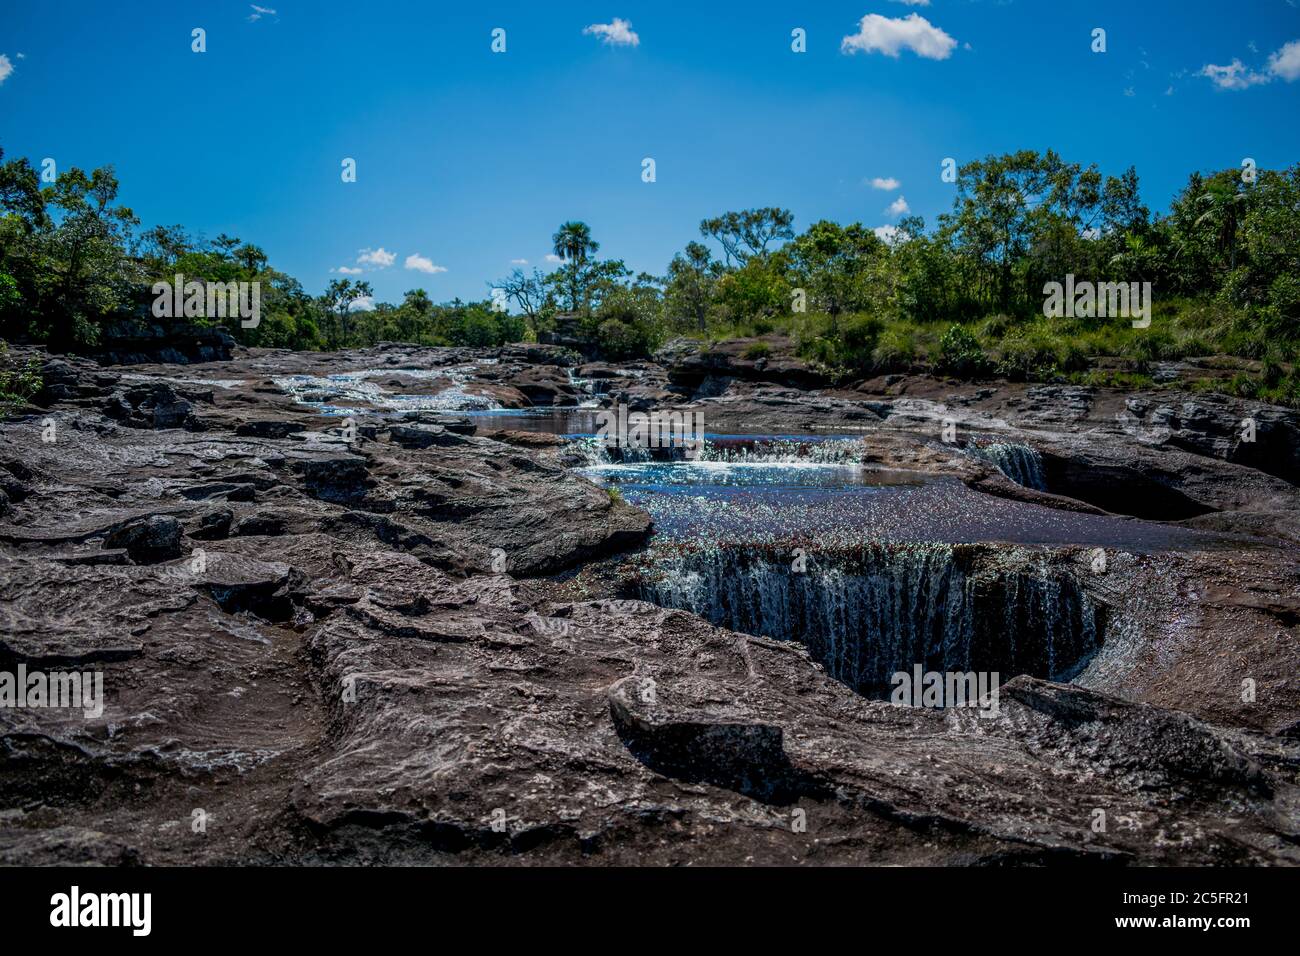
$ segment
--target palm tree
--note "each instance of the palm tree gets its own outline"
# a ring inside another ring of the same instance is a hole
[[[1246,206],[1247,195],[1236,188],[1235,183],[1212,182],[1204,194],[1199,197],[1199,202],[1206,210],[1194,221],[1198,227],[1207,221],[1216,233],[1215,241],[1219,249],[1228,253],[1230,271],[1235,270],[1236,266],[1239,228]]]
[[[592,240],[589,226],[583,222],[571,221],[563,224],[552,237],[554,253],[565,260],[565,267],[569,273],[568,278],[571,311],[578,311],[580,295],[580,272],[589,255],[599,250],[599,243]]]
[[[585,262],[589,254],[594,254],[599,248],[599,244],[591,239],[590,227],[582,222],[571,221],[564,223],[552,237],[554,253],[569,262],[579,264]]]

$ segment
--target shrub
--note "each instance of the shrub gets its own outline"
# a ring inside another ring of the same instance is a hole
[[[962,326],[952,325],[944,334],[940,341],[937,369],[946,374],[964,378],[975,377],[985,373],[989,367],[988,357],[973,334]]]
[[[1086,350],[1074,337],[1054,333],[1046,323],[1039,323],[1015,330],[1002,341],[997,366],[997,373],[1012,380],[1028,381],[1049,379],[1060,373],[1082,371],[1089,366]]]
[[[0,339],[0,416],[8,415],[14,407],[26,404],[40,389],[42,385],[39,363],[34,357],[21,365],[11,357],[7,343]]]
[[[646,337],[646,331],[633,326],[618,319],[610,318],[600,323],[596,332],[596,342],[602,354],[609,359],[625,359],[646,356],[649,351],[649,343]]]
[[[752,343],[746,347],[743,353],[743,357],[748,360],[756,360],[768,357],[771,353],[771,345],[766,342],[761,341]]]
[[[893,324],[882,333],[872,353],[872,363],[875,369],[882,372],[897,372],[906,371],[915,361],[917,350],[915,334],[911,328]]]

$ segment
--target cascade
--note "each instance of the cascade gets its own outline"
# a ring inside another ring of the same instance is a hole
[[[661,557],[635,578],[640,597],[665,606],[692,611],[718,625],[748,633],[802,642],[831,675],[866,696],[886,697],[891,674],[921,665],[932,671],[997,671],[1004,682],[1019,673],[1068,681],[1101,645],[1102,614],[1068,573],[1048,567],[1046,561],[1025,551],[1013,565],[981,560],[992,552],[975,545],[869,545],[853,556],[808,556],[805,570],[797,570],[783,553],[750,544],[681,551]]]
[[[1041,457],[1037,451],[1027,444],[1019,443],[993,443],[987,445],[970,447],[971,453],[995,466],[1009,479],[1023,486],[1042,491],[1048,490],[1044,476]]]

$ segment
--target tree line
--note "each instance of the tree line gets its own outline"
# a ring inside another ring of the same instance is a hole
[[[1164,215],[1144,206],[1135,169],[1111,177],[1048,152],[1023,151],[971,161],[958,170],[952,207],[930,227],[915,215],[882,230],[821,220],[798,232],[791,211],[774,206],[727,212],[699,223],[700,238],[673,256],[663,275],[632,272],[621,259],[604,258],[588,224],[566,221],[551,237],[557,268],[520,270],[487,283],[482,301],[434,303],[422,288],[408,291],[401,302],[357,309],[373,295],[368,282],[336,278],[321,295],[311,296],[296,279],[272,267],[260,247],[232,237],[196,238],[177,225],[143,229],[131,210],[117,203],[118,183],[112,168],[68,171],[46,186],[25,158],[0,162],[0,339],[45,342],[59,351],[92,348],[107,324],[133,318],[149,322],[150,285],[178,274],[213,282],[260,281],[263,319],[257,328],[229,328],[244,345],[331,350],[393,340],[430,345],[488,346],[534,338],[564,322],[609,359],[647,356],[669,337],[685,335],[714,340],[784,332],[800,354],[833,370],[860,375],[926,366],[957,374],[1039,378],[1084,372],[1095,355],[1124,355],[1136,363],[1218,351],[1266,362],[1275,386],[1295,357],[1300,316],[1300,167],[1193,172]],[[1115,320],[1047,319],[1042,313],[1044,285],[1070,275],[1097,282],[1151,282],[1157,299],[1156,322],[1136,331]]]

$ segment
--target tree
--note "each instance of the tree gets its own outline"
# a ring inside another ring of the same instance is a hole
[[[6,214],[0,222],[0,270],[14,277],[19,293],[19,305],[0,314],[0,329],[9,335],[25,335],[50,344],[53,348],[67,350],[97,342],[102,320],[130,307],[144,276],[139,264],[126,253],[137,221],[129,208],[114,205],[119,186],[112,167],[104,167],[87,174],[76,166],[61,175],[56,183],[34,194],[34,174],[25,160],[5,164],[0,171],[0,202]]]
[[[42,194],[38,175],[25,157],[0,164],[0,208],[17,217],[25,234],[29,235],[38,230],[48,228],[50,224],[45,198]],[[4,151],[0,147],[0,161],[3,161]]]
[[[543,281],[548,288],[548,293],[558,298],[559,294],[567,295],[569,310],[590,315],[599,305],[604,296],[631,274],[621,260],[586,260],[582,262],[570,261],[556,271],[546,276]]]
[[[586,223],[575,221],[563,223],[552,238],[554,253],[567,261],[580,263],[599,250],[599,243],[592,240],[590,228]]]
[[[530,274],[525,274],[522,269],[516,268],[505,278],[491,284],[492,287],[502,290],[506,298],[513,301],[519,309],[531,322],[535,322],[544,309],[552,300],[546,288],[544,275],[535,267]]]
[[[713,261],[710,249],[701,243],[689,242],[683,253],[677,254],[669,264],[665,299],[669,315],[690,320],[700,332],[705,331],[709,309],[714,297],[718,277],[721,271],[721,265]]]
[[[585,265],[589,257],[599,250],[599,244],[592,239],[590,228],[585,222],[571,221],[562,224],[552,237],[554,253],[565,261],[560,271],[564,273],[564,284],[569,294],[569,311],[577,311],[581,308]]]
[[[336,348],[348,347],[351,343],[352,324],[351,319],[352,306],[359,300],[372,298],[373,294],[369,281],[358,281],[354,283],[348,279],[335,279],[330,282],[322,298],[322,303],[333,319],[333,327],[327,336],[329,347]]]
[[[742,268],[727,273],[718,281],[718,297],[734,318],[748,318],[780,314],[789,311],[791,287],[788,280],[789,260],[783,251],[769,256],[750,257]]]
[[[1244,217],[1247,197],[1236,174],[1231,177],[1217,176],[1210,180],[1204,193],[1198,197],[1198,203],[1202,211],[1196,222],[1196,226],[1207,225],[1212,229],[1218,251],[1228,254],[1228,271],[1236,270],[1237,261],[1238,237],[1241,221]]]
[[[805,288],[814,305],[834,316],[845,310],[859,310],[867,307],[872,292],[869,277],[873,265],[888,254],[888,248],[872,231],[857,223],[845,227],[823,220],[813,224],[785,248],[792,260],[795,280]]]
[[[769,243],[778,239],[788,239],[793,237],[793,214],[788,210],[772,207],[750,209],[740,212],[728,212],[718,217],[703,220],[700,225],[701,235],[715,239],[723,246],[727,269],[731,268],[733,258],[742,268],[752,257],[766,254]]]
[[[941,229],[974,273],[972,277],[983,305],[1009,312],[1030,310],[1036,301],[1045,278],[1056,278],[1075,267],[1089,269],[1087,237],[1100,237],[1106,224],[1104,216],[1107,207],[1116,216],[1135,215],[1136,175],[1131,179],[1132,197],[1122,179],[1110,184],[1109,208],[1103,202],[1102,180],[1094,165],[1087,168],[1064,162],[1056,152],[1021,151],[971,162],[960,168],[954,212],[941,218]]]

